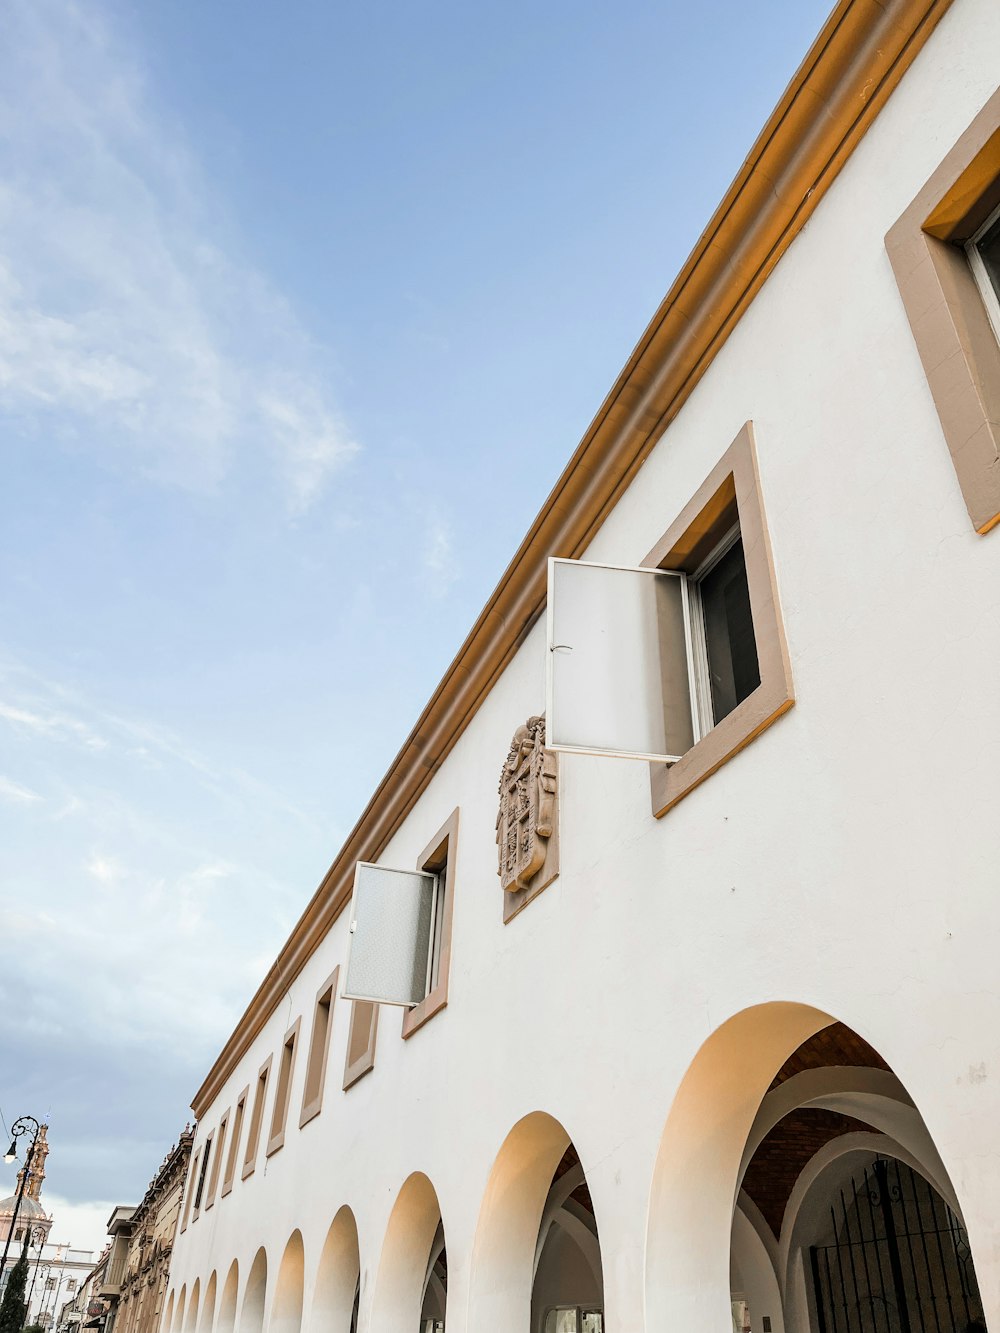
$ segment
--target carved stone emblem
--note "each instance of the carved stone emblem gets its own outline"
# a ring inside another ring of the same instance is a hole
[[[498,872],[503,888],[512,893],[527,888],[545,863],[549,844],[555,828],[558,777],[557,756],[545,748],[545,716],[534,716],[516,730],[502,773],[499,786],[500,804],[496,827],[498,850]]]

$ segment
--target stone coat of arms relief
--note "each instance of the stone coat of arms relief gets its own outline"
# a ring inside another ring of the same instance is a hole
[[[558,872],[558,756],[545,748],[545,716],[533,716],[515,732],[501,775],[499,787],[500,804],[496,825],[498,852],[498,872],[504,892],[504,921],[509,920],[537,893],[551,882]]]

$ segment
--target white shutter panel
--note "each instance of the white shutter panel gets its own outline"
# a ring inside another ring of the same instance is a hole
[[[549,562],[547,614],[548,658],[546,701],[546,745],[555,750],[674,762],[694,743],[693,674],[687,580],[682,572],[618,567],[553,558]]]
[[[401,871],[361,862],[357,863],[351,905],[350,945],[343,996],[349,998],[410,1007],[422,1001],[426,994],[437,877],[428,873]]]

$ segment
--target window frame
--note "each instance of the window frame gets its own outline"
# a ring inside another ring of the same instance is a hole
[[[302,1128],[320,1113],[323,1103],[339,978],[339,964],[317,990],[313,1011],[313,1021],[307,1058],[298,1128]],[[325,1008],[325,1030],[321,1037],[321,1049],[317,1050],[318,1024],[320,1013]],[[310,1097],[310,1091],[313,1085],[315,1089]]]
[[[191,1212],[191,1205],[194,1193],[194,1184],[200,1163],[201,1153],[201,1145],[197,1150],[192,1153],[184,1201],[184,1206],[180,1230],[183,1234],[189,1224]]]
[[[447,1006],[448,1001],[459,821],[459,808],[456,807],[425,848],[418,860],[416,869],[439,876],[439,887],[436,905],[436,919],[431,934],[431,958],[438,924],[440,928],[436,981],[429,964],[428,971],[428,991],[423,1000],[403,1013],[401,1033],[404,1040],[408,1039],[427,1022]]]
[[[641,567],[683,571],[694,577],[701,573],[723,539],[737,523],[743,547],[760,679],[760,684],[727,715],[704,732],[687,751],[673,764],[653,762],[649,765],[652,814],[658,819],[738,753],[795,704],[790,660],[782,621],[776,575],[763,506],[753,423],[748,420],[689,502],[644,559]]]
[[[353,1000],[346,1048],[343,1087],[345,1092],[374,1068],[379,1013],[380,1005],[374,1001]],[[361,1024],[364,1011],[363,1006],[370,1006],[370,1012],[366,1042],[361,1052],[351,1062],[351,1052],[354,1046],[354,1037]]]
[[[1000,204],[1000,89],[988,101],[886,235],[885,247],[974,530],[983,536],[1000,522],[1000,469],[994,465],[1000,448],[1000,343],[967,246]]]
[[[269,1158],[284,1146],[288,1113],[297,1059],[301,1014],[286,1032],[280,1049],[278,1071],[268,1139],[265,1149],[265,1157]]]
[[[237,1098],[233,1113],[233,1126],[229,1152],[223,1177],[220,1199],[225,1197],[231,1192],[235,1182],[236,1170],[238,1159],[239,1147],[250,1088],[248,1083]]]
[[[200,1155],[201,1159],[195,1186],[191,1219],[192,1224],[197,1221],[200,1215],[208,1183],[207,1170],[214,1160],[212,1149],[215,1133],[215,1129],[208,1133],[202,1146]]]
[[[241,1175],[241,1179],[246,1180],[255,1170],[264,1118],[266,1099],[273,1056],[269,1055],[258,1071],[254,1098],[248,1132],[247,1143]]]
[[[221,1167],[226,1147],[226,1136],[230,1115],[229,1107],[220,1119],[218,1130],[218,1143],[212,1161],[211,1170],[207,1184],[208,1193],[203,1210],[208,1211],[214,1204],[220,1176]]]

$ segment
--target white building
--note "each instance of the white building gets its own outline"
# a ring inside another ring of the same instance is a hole
[[[700,1333],[735,1326],[761,1333],[1000,1329],[1000,890],[1000,779],[992,746],[1000,730],[1000,445],[1000,257],[1000,6],[996,0],[840,0],[450,669],[195,1097],[198,1128],[162,1327],[174,1333],[414,1332],[447,1324],[448,1333]],[[557,564],[546,623],[548,556],[646,571],[618,573]],[[505,774],[499,835],[511,888],[497,880],[497,782]],[[571,746],[659,756],[653,760],[573,753]],[[549,754],[541,755],[536,718],[547,710]],[[358,861],[409,875],[364,872],[352,897]],[[416,999],[405,1009],[344,998]],[[515,829],[519,792],[530,824]]]

